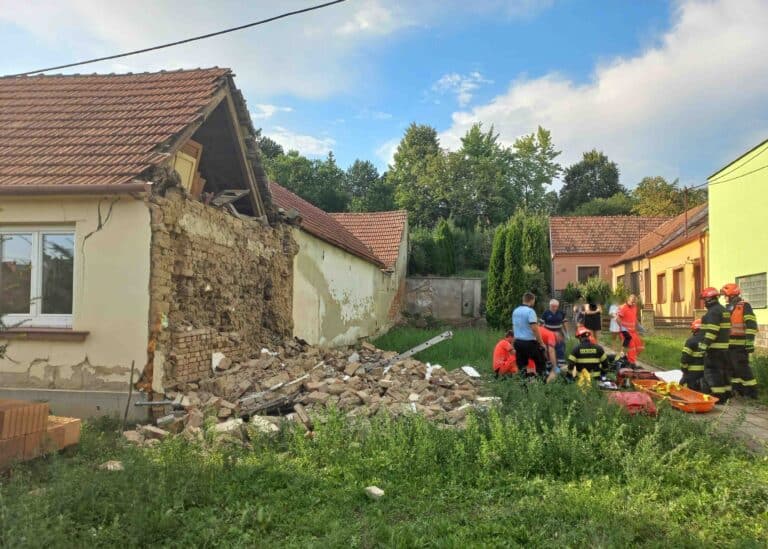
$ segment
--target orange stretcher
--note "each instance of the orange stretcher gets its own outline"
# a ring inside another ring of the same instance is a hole
[[[633,379],[632,382],[636,388],[647,393],[652,397],[660,400],[667,399],[673,407],[687,413],[705,413],[711,411],[719,399],[713,396],[701,393],[675,383],[669,383],[662,381],[643,379]]]

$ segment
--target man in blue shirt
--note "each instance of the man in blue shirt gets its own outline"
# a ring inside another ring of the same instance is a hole
[[[565,313],[559,309],[559,301],[556,299],[552,299],[549,304],[549,309],[542,314],[542,319],[546,328],[555,333],[557,339],[557,343],[555,347],[556,355],[558,363],[565,362],[565,357],[566,325],[567,321],[565,317]]]
[[[529,358],[536,364],[536,371],[538,375],[544,375],[546,371],[545,359],[541,350],[544,345],[539,329],[537,315],[532,307],[535,303],[535,295],[527,291],[523,296],[523,304],[517,307],[512,314],[512,323],[515,336],[514,346],[516,354],[516,361],[519,371],[525,372]]]

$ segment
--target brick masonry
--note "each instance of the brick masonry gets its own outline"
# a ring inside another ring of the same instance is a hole
[[[154,345],[154,368],[162,367],[163,385],[169,387],[179,383],[197,381],[211,376],[211,355],[218,350],[233,359],[243,359],[292,335],[292,298],[293,260],[297,247],[288,227],[280,224],[274,227],[265,226],[253,219],[239,219],[223,211],[186,198],[180,190],[170,188],[165,197],[153,196],[150,200],[152,234],[150,292],[150,348]]]
[[[758,325],[758,333],[756,337],[755,343],[756,347],[759,347],[764,349],[768,349],[768,325]]]

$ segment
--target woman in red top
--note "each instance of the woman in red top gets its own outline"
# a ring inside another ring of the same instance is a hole
[[[630,364],[635,365],[637,360],[638,354],[643,348],[643,343],[637,331],[638,320],[637,297],[632,293],[628,298],[626,303],[620,307],[617,316],[617,320],[623,340],[623,350]]]

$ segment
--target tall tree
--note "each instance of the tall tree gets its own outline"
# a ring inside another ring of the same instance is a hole
[[[356,212],[386,211],[395,209],[394,194],[394,189],[384,178],[379,175],[378,171],[372,162],[357,159],[346,171],[346,187],[351,197],[349,209]]]
[[[349,201],[349,196],[346,191],[345,173],[338,167],[332,152],[323,160],[310,160],[302,156],[296,151],[290,151],[285,155],[265,160],[265,167],[270,178],[325,211],[334,212],[346,211]]]
[[[491,327],[497,328],[501,328],[506,325],[506,320],[502,316],[505,300],[503,294],[503,281],[505,266],[505,255],[507,232],[507,227],[505,223],[497,227],[494,235],[491,255],[488,270],[488,286],[486,304],[486,320]]]
[[[577,207],[572,213],[574,216],[608,216],[629,215],[633,215],[634,200],[631,195],[621,192],[607,198],[597,198],[592,200]]]
[[[619,171],[617,165],[608,159],[605,154],[596,150],[592,150],[583,154],[583,159],[565,170],[564,184],[560,192],[558,209],[562,214],[571,212],[581,205],[597,198],[608,198],[620,192],[626,192],[625,188],[619,183]]]
[[[410,222],[414,225],[433,227],[440,218],[447,218],[449,213],[441,195],[440,187],[445,178],[445,162],[444,153],[440,148],[436,130],[430,126],[412,123],[407,129],[398,147],[387,175],[387,180],[395,190],[395,199],[398,206],[409,211]]]
[[[683,212],[686,207],[690,208],[703,203],[706,199],[706,193],[704,189],[689,191],[686,199],[686,191],[680,188],[677,179],[670,183],[663,177],[644,177],[632,193],[635,201],[632,211],[635,215],[650,216],[674,216]]]
[[[516,139],[513,146],[512,179],[517,192],[521,197],[521,205],[530,211],[548,211],[548,206],[546,198],[548,188],[552,185],[553,181],[560,173],[562,168],[555,160],[562,152],[556,150],[552,141],[551,132],[539,126],[536,132]]]
[[[477,224],[494,225],[507,218],[520,199],[520,195],[514,195],[510,186],[511,165],[512,157],[511,151],[499,143],[499,136],[492,127],[485,133],[480,124],[474,124],[461,139],[462,145],[458,150],[449,154],[447,175],[441,190],[451,216],[459,227],[470,228]]]

